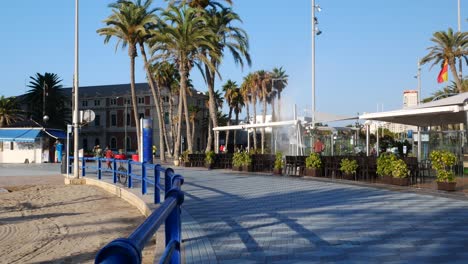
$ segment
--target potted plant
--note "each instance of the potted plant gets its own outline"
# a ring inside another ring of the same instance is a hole
[[[191,167],[191,164],[189,160],[189,156],[190,152],[187,150],[183,152],[181,157],[182,163],[183,166],[187,167]]]
[[[214,151],[209,151],[205,153],[205,167],[209,169],[213,169],[214,165],[214,159],[215,155]]]
[[[282,152],[276,152],[274,166],[273,173],[276,175],[282,175],[282,171],[283,165],[284,164],[283,159]]]
[[[251,172],[253,171],[252,166],[252,159],[250,155],[251,154],[246,151],[242,153],[242,170],[244,171]]]
[[[305,173],[303,173],[307,176],[319,177],[321,176],[320,169],[322,165],[321,159],[318,153],[310,153],[310,155],[306,158],[305,163],[306,168],[305,169]]]
[[[432,165],[436,172],[437,178],[437,182],[438,190],[455,191],[456,185],[456,179],[451,167],[455,165],[457,161],[456,156],[452,153],[448,151],[438,150],[430,152],[430,158]]]
[[[399,159],[398,160],[392,161],[392,176],[393,176],[392,180],[392,184],[401,186],[405,186],[409,185],[409,181],[408,176],[410,172],[408,168],[407,169],[407,165],[403,160]]]
[[[376,174],[382,177],[382,182],[387,184],[391,184],[393,179],[392,172],[392,162],[398,159],[396,157],[394,154],[390,153],[382,153],[377,159],[377,167]]]
[[[237,171],[242,171],[243,161],[243,153],[241,152],[235,152],[232,159],[232,170]]]
[[[349,180],[353,180],[357,170],[358,166],[357,162],[356,160],[352,160],[345,158],[341,160],[340,167],[340,171],[344,172],[343,173],[343,178]]]

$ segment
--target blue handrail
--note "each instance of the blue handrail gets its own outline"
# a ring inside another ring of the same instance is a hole
[[[181,211],[180,206],[184,200],[184,195],[180,188],[183,183],[183,177],[179,175],[174,175],[173,169],[166,169],[166,177],[170,178],[171,183],[166,190],[165,200],[158,209],[157,209],[127,238],[120,238],[111,242],[101,249],[96,256],[95,263],[100,263],[104,264],[109,263],[133,263],[138,264],[142,262],[142,256],[141,252],[148,241],[153,236],[164,221],[165,223],[166,249],[159,263],[168,263],[177,264],[181,263],[180,247],[181,239],[181,222],[180,215]]]
[[[181,175],[175,174],[173,169],[169,168],[165,169],[159,164],[150,164],[131,161],[110,159],[113,165],[112,170],[102,168],[102,162],[110,160],[105,158],[79,158],[82,162],[81,168],[82,172],[82,176],[86,176],[86,168],[92,168],[97,169],[97,176],[101,181],[102,171],[113,172],[113,180],[115,184],[117,180],[116,177],[117,172],[126,174],[130,183],[132,178],[142,181],[142,194],[146,193],[147,183],[154,185],[154,203],[160,203],[160,190],[162,190],[160,183],[160,173],[164,172],[165,186],[164,184],[165,197],[164,202],[127,238],[120,238],[111,242],[101,249],[96,256],[95,263],[142,263],[142,257],[141,252],[146,244],[156,232],[163,222],[165,223],[165,232],[166,248],[159,262],[162,263],[181,264],[180,246],[182,238],[181,227],[181,209],[180,207],[184,200],[184,195],[181,189],[184,179]],[[121,172],[117,170],[117,162],[122,162],[126,163],[127,172]],[[147,179],[148,169],[154,169],[154,180]],[[132,172],[132,166],[141,166],[141,175]],[[98,165],[94,166],[86,165],[86,161],[96,161]],[[131,188],[133,184],[129,183],[127,187]],[[70,161],[74,158],[70,156]]]

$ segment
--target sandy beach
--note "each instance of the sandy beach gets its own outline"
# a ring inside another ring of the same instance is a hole
[[[103,246],[115,238],[128,236],[145,219],[138,210],[123,200],[108,193],[96,187],[83,185],[63,185],[63,176],[35,176],[31,177],[0,177],[0,187],[7,189],[9,192],[0,193],[0,257],[0,263],[36,263],[40,262],[65,263],[93,263],[96,252]],[[144,262],[148,263],[152,262],[155,246],[151,244],[144,252]]]

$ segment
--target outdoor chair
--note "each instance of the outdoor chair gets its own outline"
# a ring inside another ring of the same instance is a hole
[[[292,173],[294,170],[295,165],[296,161],[296,157],[294,156],[286,156],[285,159],[285,174],[288,175],[292,175]]]

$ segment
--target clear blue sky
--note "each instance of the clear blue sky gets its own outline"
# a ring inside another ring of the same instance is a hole
[[[316,71],[317,111],[352,115],[358,112],[374,112],[379,104],[383,104],[385,110],[396,109],[402,106],[402,91],[416,88],[417,59],[426,55],[426,48],[432,45],[430,41],[433,32],[457,27],[457,0],[372,0],[350,1],[315,0],[324,9],[317,14],[320,29],[324,33],[316,37]],[[62,78],[64,87],[71,87],[74,68],[74,0],[61,1],[43,0],[39,1],[7,1],[2,4],[0,20],[0,61],[0,95],[11,96],[26,93],[29,77],[38,72],[55,72]],[[278,0],[234,0],[234,9],[244,20],[243,28],[249,33],[253,63],[252,68],[241,69],[235,66],[229,55],[225,57],[221,71],[223,81],[217,83],[218,89],[228,78],[240,83],[247,72],[261,69],[270,70],[276,66],[283,66],[290,76],[289,85],[284,93],[285,102],[295,102],[300,110],[311,106],[311,0],[282,1]],[[96,35],[96,29],[103,27],[102,20],[111,13],[107,6],[111,1],[80,0],[80,86],[129,83],[129,60],[126,52],[120,49],[115,52],[115,42],[104,46],[103,37]],[[435,81],[440,68],[436,67],[429,71],[429,64],[422,69],[422,93],[424,97],[443,87]],[[206,91],[206,86],[195,68],[191,74],[197,90]],[[468,3],[462,0],[462,30],[467,30]],[[145,81],[142,63],[136,65],[136,78],[139,83]],[[155,0],[155,5],[167,6],[162,0]]]

